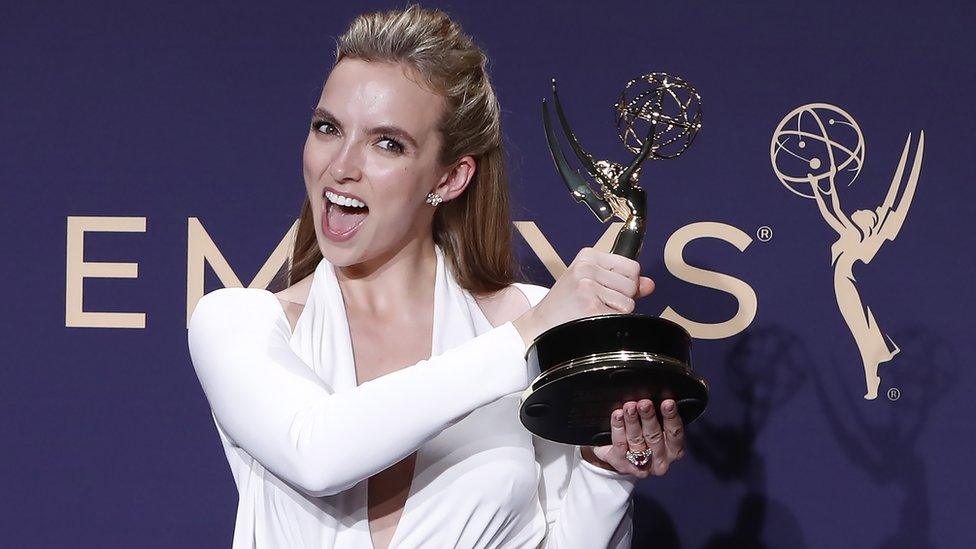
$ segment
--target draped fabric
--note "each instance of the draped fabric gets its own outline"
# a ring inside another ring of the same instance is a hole
[[[553,444],[532,436],[518,422],[519,394],[535,373],[526,371],[524,343],[510,322],[493,328],[470,293],[459,286],[438,247],[430,359],[362,384],[357,384],[353,352],[341,291],[332,265],[324,260],[316,267],[310,292],[293,333],[275,295],[261,289],[222,289],[207,295],[198,305],[190,326],[190,352],[207,396],[240,495],[233,548],[304,547],[372,548],[367,515],[367,477],[418,451],[409,496],[390,545],[394,548],[437,547],[574,547],[629,546],[630,526],[629,501],[635,478],[597,468],[581,460],[575,447]],[[518,284],[532,305],[547,291],[542,287]],[[233,355],[228,337],[249,349]]]

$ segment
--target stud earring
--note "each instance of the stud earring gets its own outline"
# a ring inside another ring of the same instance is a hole
[[[431,192],[427,195],[426,202],[429,204],[436,207],[438,205],[443,201],[443,198],[439,195],[433,192]]]

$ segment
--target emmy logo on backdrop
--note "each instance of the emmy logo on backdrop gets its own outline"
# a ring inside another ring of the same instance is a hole
[[[886,240],[894,241],[903,224],[915,192],[920,172],[924,147],[924,132],[920,132],[911,168],[905,179],[912,138],[909,134],[883,203],[873,210],[859,209],[848,216],[842,209],[837,190],[838,183],[853,184],[861,170],[865,154],[864,138],[860,128],[849,114],[835,106],[823,102],[798,107],[784,117],[774,132],[770,148],[770,158],[774,172],[787,189],[801,197],[814,200],[826,223],[837,232],[838,237],[831,247],[831,263],[833,267],[833,284],[839,309],[855,340],[863,366],[866,386],[865,400],[876,399],[881,379],[878,374],[879,365],[892,359],[900,350],[893,340],[882,332],[870,308],[862,302],[853,272],[855,262],[870,263]]]

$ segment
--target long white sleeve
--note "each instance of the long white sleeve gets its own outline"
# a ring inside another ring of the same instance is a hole
[[[541,469],[539,495],[547,523],[547,529],[543,547],[550,549],[588,549],[603,548],[625,549],[631,547],[632,529],[632,494],[637,478],[599,468],[581,458],[579,447],[557,443],[533,436],[536,459]],[[535,306],[549,291],[546,287],[528,284],[516,284],[526,297],[531,306]]]
[[[503,396],[523,390],[529,383],[522,338],[511,323],[506,323],[438,356],[347,390],[334,391],[315,375],[289,345],[290,327],[275,296],[259,289],[225,288],[206,294],[197,304],[188,327],[188,344],[192,362],[217,422],[231,440],[277,476],[314,497],[338,493],[403,459],[426,441],[473,410]]]
[[[578,548],[583,549],[604,548],[624,549],[630,547],[632,534],[632,502],[631,497],[637,478],[599,468],[582,459],[578,447],[554,443],[533,436],[537,459],[543,471],[539,492],[547,523],[547,531],[543,547],[550,549],[563,549]]]

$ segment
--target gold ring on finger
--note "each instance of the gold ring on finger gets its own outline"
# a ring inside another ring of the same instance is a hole
[[[648,450],[640,450],[636,451],[632,450],[628,450],[625,455],[625,458],[636,467],[640,468],[646,465],[650,461],[652,454],[652,450],[646,449]]]

